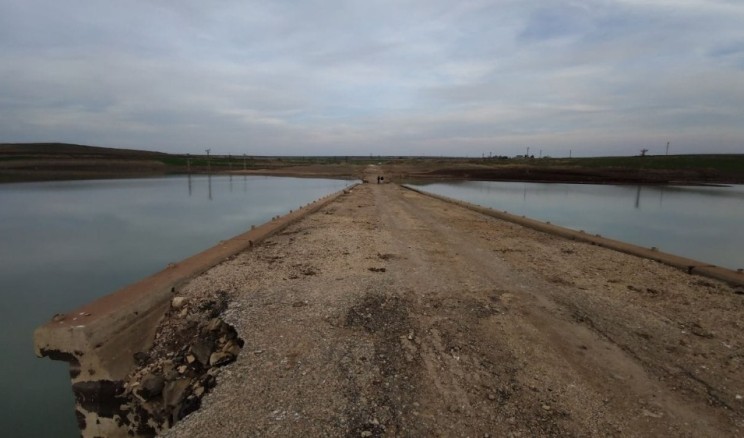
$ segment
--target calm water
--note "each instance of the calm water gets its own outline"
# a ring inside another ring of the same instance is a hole
[[[744,186],[716,187],[699,187],[627,186],[470,181],[416,185],[422,190],[545,221],[571,228],[649,247],[655,246],[662,251],[684,256],[733,269],[744,268]]]
[[[252,224],[259,224],[349,185],[349,181],[268,177],[183,177],[172,178],[8,184],[0,185],[0,343],[3,358],[0,362],[0,426],[5,437],[55,437],[78,436],[67,364],[34,357],[32,331],[56,313],[69,310],[164,268],[171,262],[175,262],[249,229]]]

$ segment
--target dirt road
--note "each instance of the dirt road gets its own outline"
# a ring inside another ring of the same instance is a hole
[[[178,293],[195,303],[225,291],[231,301],[224,315],[246,343],[236,362],[220,370],[217,386],[203,400],[202,407],[175,425],[167,436],[496,436],[734,436],[744,434],[744,320],[744,295],[719,282],[688,275],[657,263],[535,232],[414,193],[394,184],[360,185],[349,194],[251,250],[206,272]]]

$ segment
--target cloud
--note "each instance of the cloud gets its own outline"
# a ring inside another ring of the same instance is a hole
[[[412,154],[479,155],[484,152],[513,155],[530,145],[561,155],[569,148],[576,154],[634,154],[641,148],[674,142],[676,152],[742,152],[744,109],[744,28],[744,5],[731,1],[604,0],[555,2],[531,0],[473,1],[414,0],[369,2],[259,2],[135,1],[119,4],[84,1],[7,0],[0,7],[0,141],[58,141],[196,153],[208,146],[218,153],[285,154]]]

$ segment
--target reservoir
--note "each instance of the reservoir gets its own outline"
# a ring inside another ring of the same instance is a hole
[[[744,185],[719,187],[701,186],[638,186],[508,182],[462,181],[456,182],[411,184],[421,190],[516,214],[578,230],[647,247],[656,247],[662,251],[733,269],[744,268]]]
[[[3,355],[0,365],[0,419],[4,436],[23,437],[79,437],[67,364],[34,357],[32,331],[57,313],[66,312],[127,285],[244,231],[349,185],[352,181],[252,176],[204,176],[141,179],[0,184],[0,345]]]

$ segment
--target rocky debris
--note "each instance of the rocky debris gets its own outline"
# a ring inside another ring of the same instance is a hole
[[[126,402],[122,404],[119,422],[127,428],[129,433],[139,436],[154,436],[172,427],[175,423],[201,406],[201,400],[216,384],[216,376],[220,368],[236,360],[244,344],[233,327],[225,322],[220,316],[227,306],[227,293],[217,292],[199,301],[192,301],[182,297],[175,297],[171,303],[171,309],[159,327],[154,346],[150,351],[135,353],[137,367],[123,382],[123,397]]]

